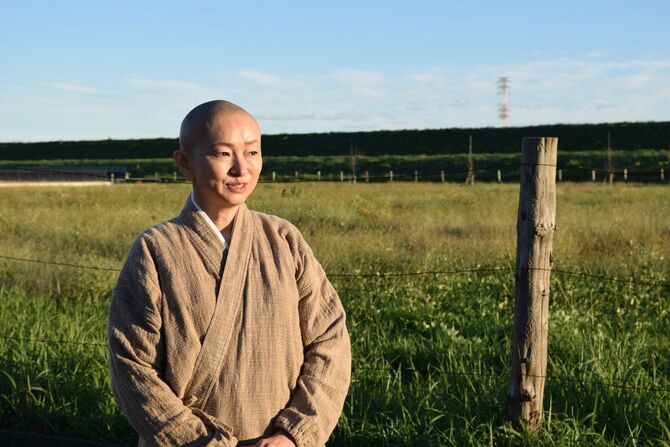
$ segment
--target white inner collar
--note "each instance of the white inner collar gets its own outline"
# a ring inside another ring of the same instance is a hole
[[[195,200],[193,192],[190,192],[190,200],[197,210],[198,213],[200,213],[207,223],[212,229],[222,244],[224,251],[228,248],[228,244],[221,232],[216,226],[209,216],[207,214],[198,204]]]

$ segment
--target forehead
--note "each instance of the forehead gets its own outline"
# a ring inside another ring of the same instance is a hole
[[[213,113],[209,118],[206,125],[209,137],[217,139],[224,137],[235,138],[239,138],[243,137],[246,140],[260,138],[260,130],[258,125],[254,118],[244,111],[228,111],[224,112]]]

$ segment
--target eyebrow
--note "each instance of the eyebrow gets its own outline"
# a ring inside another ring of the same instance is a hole
[[[231,148],[235,146],[234,144],[225,142],[214,142],[216,143],[212,143],[210,147],[214,148],[220,146],[231,147]],[[257,144],[261,142],[260,141],[256,139],[253,140],[245,141],[245,145]]]

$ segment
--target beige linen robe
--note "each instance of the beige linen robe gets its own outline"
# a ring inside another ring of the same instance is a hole
[[[232,446],[252,442],[279,429],[288,432],[299,446],[317,446],[325,443],[337,423],[349,385],[351,356],[344,311],[338,296],[298,230],[287,221],[240,206],[234,221],[232,240],[226,254],[215,232],[188,199],[179,216],[145,231],[135,240],[115,287],[110,308],[108,329],[112,386],[119,405],[140,436],[140,445]]]

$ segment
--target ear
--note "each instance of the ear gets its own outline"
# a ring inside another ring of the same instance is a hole
[[[188,179],[193,180],[193,169],[192,165],[191,156],[186,150],[178,149],[173,152],[173,158],[175,162],[177,167],[183,176]]]

